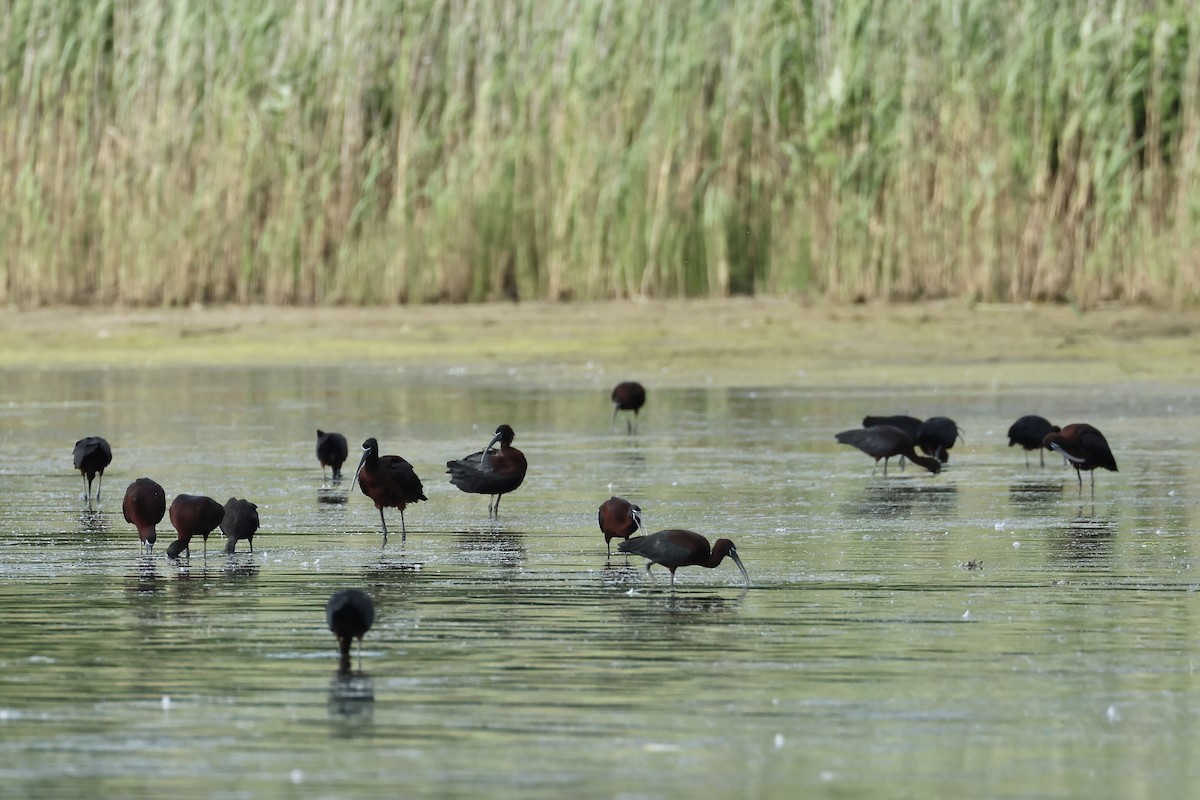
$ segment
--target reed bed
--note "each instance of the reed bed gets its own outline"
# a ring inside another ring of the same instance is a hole
[[[1194,303],[1200,294],[1199,27],[1190,0],[737,0],[256,0],[0,0],[0,301],[16,304],[254,302],[301,304],[794,294],[843,300],[957,297],[986,301]]]

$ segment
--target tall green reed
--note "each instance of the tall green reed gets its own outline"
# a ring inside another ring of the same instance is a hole
[[[1187,0],[1150,4],[1117,0],[944,0],[926,3],[885,0],[673,0],[645,3],[616,0],[100,0],[2,0],[0,15],[0,300],[12,303],[360,303],[796,293],[846,300],[957,297],[989,301],[1047,300],[1194,303],[1200,291],[1198,148],[1200,144],[1200,32]]]

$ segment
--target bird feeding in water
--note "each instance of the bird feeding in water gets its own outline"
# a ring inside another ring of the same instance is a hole
[[[638,412],[645,403],[646,397],[646,392],[642,384],[632,381],[626,381],[616,385],[611,393],[611,398],[614,408],[612,421],[610,427],[614,426],[619,411],[632,411],[632,421],[627,415],[626,420],[628,433],[635,433]]]
[[[625,499],[613,496],[603,503],[598,510],[598,519],[599,527],[604,536],[609,557],[611,554],[611,539],[616,538],[627,539],[642,527],[641,510],[639,506],[630,503]]]
[[[237,541],[243,539],[248,541],[250,552],[253,552],[253,538],[260,525],[260,520],[256,505],[244,499],[238,499],[231,497],[224,506],[224,515],[220,523],[220,529],[227,538],[225,553],[231,555],[235,553]]]
[[[941,463],[948,463],[948,451],[962,434],[953,419],[945,417],[930,417],[923,422],[913,442],[924,452],[934,457]]]
[[[741,571],[747,588],[751,585],[748,574],[732,541],[728,539],[719,539],[710,547],[708,540],[700,534],[689,530],[668,529],[646,536],[634,536],[618,544],[619,551],[639,555],[648,559],[646,570],[649,575],[652,566],[657,563],[668,568],[671,574],[671,587],[674,588],[675,572],[677,568],[687,566],[699,566],[711,569],[717,567],[726,556],[732,559]]]
[[[1043,441],[1046,448],[1054,450],[1063,455],[1077,471],[1080,495],[1082,490],[1081,471],[1089,471],[1091,475],[1091,490],[1094,498],[1094,469],[1101,468],[1116,472],[1118,468],[1115,459],[1105,438],[1099,430],[1089,424],[1083,423],[1066,425],[1060,431],[1047,434]]]
[[[511,445],[515,435],[512,426],[501,424],[484,450],[469,455],[461,459],[446,462],[450,482],[465,492],[491,495],[495,501],[489,500],[488,514],[498,516],[498,506],[502,495],[513,491],[521,485],[527,470],[527,462],[523,453]],[[498,442],[500,446],[496,451],[491,448]]]
[[[112,452],[109,442],[102,437],[94,436],[84,438],[77,441],[74,448],[73,459],[74,467],[79,470],[85,482],[85,491],[83,499],[91,501],[91,486],[93,479],[99,476],[96,493],[96,502],[99,503],[104,471],[112,462]]]
[[[383,533],[383,547],[387,545],[388,535],[383,509],[389,507],[397,508],[400,512],[402,524],[402,543],[406,542],[406,530],[404,510],[408,504],[426,500],[422,483],[409,462],[397,455],[380,455],[377,439],[370,437],[363,442],[363,454],[355,474],[354,482],[358,485],[362,493],[371,499],[379,511]]]
[[[361,642],[364,635],[371,627],[374,617],[374,606],[371,597],[365,592],[359,589],[343,589],[333,593],[326,606],[326,618],[328,626],[337,638],[340,658],[340,669],[348,672],[350,665],[350,652],[353,641],[356,637],[359,641],[359,657],[361,666]]]
[[[167,557],[173,559],[186,550],[190,558],[190,540],[195,536],[202,536],[204,543],[204,557],[206,558],[207,537],[218,527],[224,516],[225,511],[223,506],[210,497],[184,494],[179,494],[173,500],[169,509],[170,522],[177,531],[177,539],[168,546]]]
[[[346,438],[342,434],[334,432],[327,432],[317,429],[317,436],[316,455],[322,467],[324,478],[326,465],[330,467],[332,472],[332,480],[337,481],[341,480],[341,468],[348,457],[348,444]]]
[[[157,535],[156,526],[164,518],[166,511],[165,491],[161,485],[149,478],[144,477],[134,481],[128,486],[123,499],[122,508],[125,520],[137,529],[140,545],[145,549],[152,551]]]
[[[942,467],[936,458],[920,455],[915,452],[913,440],[901,429],[889,426],[877,426],[840,432],[835,437],[838,442],[854,446],[875,459],[876,464],[881,459],[885,460],[884,475],[887,476],[887,466],[889,457],[902,456],[936,474]]]
[[[1026,467],[1029,466],[1028,452],[1034,450],[1038,450],[1040,465],[1044,467],[1045,437],[1051,433],[1056,433],[1061,430],[1058,426],[1052,425],[1046,418],[1036,415],[1026,415],[1016,420],[1008,430],[1007,435],[1009,439],[1008,446],[1020,445],[1024,451]]]

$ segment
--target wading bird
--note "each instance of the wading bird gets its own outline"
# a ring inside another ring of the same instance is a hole
[[[340,658],[340,669],[347,672],[350,667],[350,652],[353,639],[359,639],[359,657],[361,666],[361,639],[371,627],[374,617],[374,606],[371,597],[365,592],[359,589],[343,589],[333,593],[326,606],[326,618],[328,626],[337,638]]]
[[[915,442],[922,424],[920,419],[906,415],[874,416],[868,415],[862,419],[862,428],[888,426],[897,428],[903,431]],[[899,456],[899,464],[902,471],[905,467],[905,457]]]
[[[1094,498],[1094,469],[1101,468],[1116,472],[1118,468],[1115,459],[1105,438],[1099,430],[1089,424],[1077,423],[1064,426],[1061,431],[1047,434],[1043,441],[1045,447],[1061,453],[1077,471],[1080,495],[1082,490],[1081,471],[1089,471],[1091,475],[1091,489]]]
[[[494,435],[485,449],[457,460],[447,462],[447,473],[451,475],[450,482],[465,492],[491,495],[495,501],[489,500],[489,515],[498,516],[498,506],[502,495],[513,491],[521,485],[527,470],[527,462],[523,453],[511,444],[516,435],[508,424],[502,424],[496,430]],[[492,446],[498,442],[500,447],[493,452]]]
[[[668,568],[671,574],[671,586],[673,589],[676,568],[687,566],[698,566],[715,569],[727,555],[733,560],[741,571],[747,588],[751,583],[733,542],[728,539],[719,539],[710,547],[708,540],[701,535],[690,530],[670,529],[659,531],[650,535],[632,537],[618,544],[619,551],[639,555],[648,559],[646,570],[649,575],[653,564],[660,564]]]
[[[1009,439],[1008,446],[1020,445],[1024,450],[1026,467],[1029,466],[1028,452],[1034,450],[1039,450],[1040,465],[1044,467],[1045,437],[1051,433],[1056,433],[1060,431],[1059,427],[1051,424],[1046,418],[1036,415],[1026,415],[1016,420],[1008,430],[1007,435]]]
[[[881,459],[885,460],[884,476],[887,475],[888,458],[898,456],[903,456],[933,473],[938,473],[942,467],[936,458],[920,455],[915,452],[913,440],[901,429],[889,426],[878,426],[839,432],[835,437],[838,442],[854,446],[875,459],[876,464]]]
[[[944,417],[932,417],[927,419],[922,423],[914,442],[922,451],[937,458],[939,462],[944,463],[948,462],[948,451],[954,444],[961,434],[954,420]]]
[[[128,485],[122,504],[123,514],[126,521],[136,527],[141,547],[152,551],[157,536],[156,525],[161,522],[166,512],[165,491],[161,485],[149,478],[139,478]]]
[[[322,467],[324,477],[326,465],[332,469],[332,480],[337,481],[341,479],[341,468],[348,456],[348,446],[346,438],[340,433],[332,432],[326,433],[318,428],[317,435],[316,455]]]
[[[177,539],[168,546],[167,557],[173,559],[186,550],[190,558],[190,541],[195,536],[201,536],[204,541],[204,556],[206,557],[207,538],[220,524],[224,516],[224,509],[217,501],[207,496],[180,494],[173,499],[169,509],[170,522],[177,531]]]
[[[632,411],[632,421],[627,417],[627,432],[631,433],[635,432],[638,412],[645,403],[646,397],[645,388],[638,382],[629,381],[620,383],[612,389],[611,398],[614,408],[612,421],[610,428],[614,425],[618,412],[623,411]]]
[[[250,502],[244,499],[238,499],[231,497],[224,506],[224,515],[220,522],[220,529],[227,538],[225,549],[225,554],[234,554],[236,549],[236,541],[243,539],[248,540],[250,552],[253,552],[253,538],[259,527],[260,522],[256,504]]]
[[[622,498],[612,496],[598,508],[598,519],[599,527],[604,536],[609,557],[611,555],[611,539],[616,538],[626,539],[642,527],[641,509]]]
[[[91,486],[93,479],[99,476],[96,493],[96,502],[99,503],[102,484],[102,476],[112,460],[112,452],[109,442],[101,437],[92,436],[76,441],[73,454],[74,467],[79,470],[85,481],[85,489],[84,498],[90,502],[91,496]]]
[[[423,485],[409,462],[397,455],[380,455],[377,439],[370,437],[363,442],[363,453],[355,474],[355,479],[362,493],[371,499],[379,511],[383,533],[383,547],[387,545],[388,535],[383,508],[394,507],[400,511],[402,523],[402,543],[406,541],[406,530],[404,511],[407,504],[428,500],[423,491]]]

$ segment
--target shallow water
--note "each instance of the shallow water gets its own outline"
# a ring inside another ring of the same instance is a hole
[[[831,796],[1185,797],[1200,777],[1194,744],[1200,723],[1195,502],[1198,401],[1187,391],[1150,385],[1113,386],[1083,397],[1072,385],[948,390],[653,388],[636,436],[609,429],[608,380],[467,369],[400,370],[353,366],[315,369],[8,370],[0,413],[0,620],[0,796],[117,796],[762,797]],[[155,554],[143,556],[119,506],[125,485],[148,474],[168,490],[256,501],[263,522],[252,553],[224,556],[219,536],[178,564],[162,555],[174,531],[163,524]],[[606,557],[595,508],[613,493],[641,503],[648,528],[685,527],[735,540],[754,584],[745,592],[735,566],[681,570],[671,593],[665,570],[648,579],[640,558]],[[407,510],[408,541],[400,547],[399,514],[388,511],[392,542],[382,551],[378,515],[370,501],[324,481],[313,454],[316,427],[345,432],[353,446],[369,435],[413,463],[430,499]],[[953,416],[967,435],[938,477],[913,468],[872,475],[870,459],[832,439],[866,412]],[[1042,468],[1005,446],[1007,425],[1025,412],[1098,425],[1112,443],[1121,471],[1096,475],[1095,498],[1055,456]],[[463,494],[445,481],[444,461],[483,447],[498,422],[512,423],[532,469],[489,521],[486,497]],[[337,676],[334,639],[324,627],[324,600],[345,585],[367,588],[378,614],[349,676]],[[88,509],[69,459],[75,438],[104,434],[115,451],[98,508]]]

